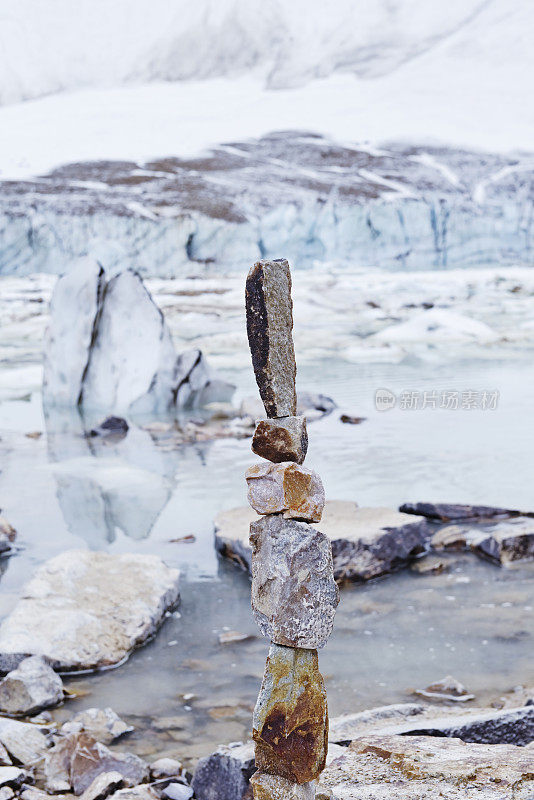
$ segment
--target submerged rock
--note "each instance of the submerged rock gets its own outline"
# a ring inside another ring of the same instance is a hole
[[[274,463],[290,461],[302,464],[305,458],[308,447],[308,439],[305,416],[288,416],[280,419],[259,420],[254,433],[252,444],[252,452]]]
[[[367,580],[390,572],[407,564],[426,549],[429,536],[428,526],[424,518],[401,513],[385,508],[359,508],[356,503],[345,501],[326,501],[319,529],[331,540],[335,580]],[[245,506],[220,513],[215,520],[215,547],[219,552],[250,571],[251,565],[251,550],[248,544],[250,524],[258,519],[254,511]]]
[[[534,751],[508,745],[491,745],[470,744],[454,739],[435,738],[424,736],[367,735],[354,741],[342,757],[334,760],[322,774],[317,798],[331,797],[346,800],[421,800],[441,797],[450,800],[523,800],[528,800],[534,790]]]
[[[339,600],[339,593],[334,580],[331,548],[328,538],[311,526],[275,515],[264,517],[250,525],[250,540],[252,547],[252,606],[255,619],[264,635],[277,644],[293,647],[316,649],[325,645],[332,631],[335,613]]]
[[[291,292],[291,276],[287,259],[261,260],[250,269],[247,277],[245,298],[247,315],[247,332],[254,370],[260,394],[268,417],[273,418],[295,415],[297,402],[295,384],[296,366],[292,335],[293,322]]]
[[[22,660],[16,669],[8,673],[4,679],[0,681],[0,711],[12,715],[25,715],[34,714],[43,709],[60,703],[64,696],[62,680],[41,656],[33,656]]]
[[[320,521],[325,502],[325,494],[322,482],[317,473],[302,466],[289,462],[284,462],[277,464],[263,463],[253,465],[247,469],[245,476],[248,487],[248,500],[253,509],[260,514],[275,514],[282,513],[284,518],[318,522]]]
[[[415,689],[413,693],[429,699],[456,701],[457,702],[464,702],[474,699],[475,695],[468,692],[464,685],[450,675],[428,686],[424,689]]]
[[[128,554],[119,555],[72,549],[44,563],[25,587],[22,599],[0,626],[0,668],[9,670],[28,655],[40,655],[46,658],[54,668],[65,671],[98,668],[119,663],[154,633],[162,621],[167,610],[175,605],[179,598],[179,571],[168,568],[157,556]]]
[[[282,777],[265,773],[258,771],[251,777],[251,784],[253,791],[254,800],[315,800],[316,781],[300,784],[289,781]]]
[[[316,779],[325,767],[328,744],[328,719],[326,693],[323,679],[318,668],[317,651],[283,647],[273,644],[270,648],[263,680],[253,715],[253,737],[256,744],[256,766],[260,771],[281,776],[292,782],[302,784]]]
[[[124,722],[110,707],[104,709],[90,708],[78,713],[63,725],[60,732],[64,735],[75,733],[84,732],[103,744],[108,744],[127,733],[133,731],[134,727]]]
[[[129,430],[129,426],[126,420],[120,417],[110,416],[97,426],[89,431],[89,436],[94,437],[98,436],[107,437],[124,438]]]
[[[199,760],[193,777],[192,786],[196,800],[244,800],[249,794],[249,780],[254,771],[254,747],[252,743],[243,744],[239,743],[234,745],[222,746],[214,753]]]
[[[52,792],[59,792],[72,790],[78,795],[86,791],[98,777],[105,773],[119,773],[114,775],[114,781],[120,778],[124,786],[133,787],[147,779],[149,774],[148,766],[134,754],[110,751],[105,745],[97,742],[86,733],[78,733],[62,738],[49,752],[45,760],[44,769],[47,789]]]

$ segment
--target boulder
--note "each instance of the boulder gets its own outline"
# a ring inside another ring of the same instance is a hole
[[[110,707],[104,709],[94,708],[90,708],[78,713],[63,725],[61,729],[61,734],[66,735],[73,733],[85,732],[98,741],[106,745],[127,733],[132,732],[134,728],[123,721]]]
[[[308,437],[305,416],[288,416],[280,419],[260,419],[257,423],[252,442],[252,452],[274,463],[290,461],[302,464],[306,456],[308,445]]]
[[[45,708],[56,705],[62,701],[64,696],[62,680],[54,671],[44,659],[39,656],[33,656],[22,660],[16,669],[8,673],[0,683],[0,711],[12,715],[27,715],[34,714]]]
[[[292,520],[285,520],[279,515],[262,517],[250,526],[250,540],[252,547],[252,606],[255,619],[263,635],[279,645],[316,649],[325,645],[332,631],[335,613],[339,600],[339,593],[334,580],[331,547],[327,537],[310,525]]]
[[[113,554],[72,549],[44,563],[25,587],[22,598],[0,627],[0,669],[10,669],[28,655],[39,655],[47,659],[55,669],[62,671],[95,669],[118,664],[155,633],[167,610],[173,607],[179,599],[179,571],[169,568],[156,556],[144,554]]]
[[[86,733],[69,734],[63,738],[50,750],[45,759],[44,770],[47,789],[52,792],[59,792],[73,790],[76,795],[86,792],[92,785],[95,790],[100,787],[105,792],[106,779],[102,778],[102,787],[93,781],[105,773],[113,773],[113,783],[122,783],[126,786],[132,787],[146,780],[149,774],[148,766],[135,754],[111,751],[104,745],[97,742]]]
[[[175,362],[172,380],[172,390],[175,405],[179,408],[196,408],[215,403],[229,403],[235,390],[235,386],[218,378],[209,367],[205,358],[200,350],[193,349],[184,352],[178,356]]]
[[[407,564],[426,549],[429,536],[428,527],[425,518],[401,513],[385,508],[359,508],[356,503],[345,501],[326,501],[319,529],[331,540],[335,580],[367,580],[393,571]],[[250,524],[259,518],[252,509],[241,507],[222,512],[215,518],[215,547],[222,555],[231,559],[249,571],[251,567],[251,550],[248,542]]]
[[[456,739],[433,738],[424,736],[367,735],[351,743],[346,754],[332,761],[321,777],[316,799],[331,798],[338,800],[427,800],[435,798],[455,800],[527,800],[534,790],[534,752],[528,749],[507,745],[493,745],[469,744]]]
[[[199,760],[193,777],[192,786],[196,800],[245,800],[249,795],[249,780],[255,768],[254,763],[254,745],[250,742],[246,744],[239,743],[232,745],[222,746],[214,753]]]
[[[253,465],[246,470],[245,477],[248,488],[248,500],[253,509],[260,514],[275,514],[282,513],[284,518],[315,522],[320,521],[325,502],[325,494],[322,482],[317,473],[302,466],[288,461],[276,464],[262,463]]]
[[[247,277],[245,298],[246,306],[248,338],[256,379],[267,417],[274,418],[295,415],[297,402],[295,384],[296,366],[292,335],[293,322],[291,292],[291,278],[289,265],[286,259],[260,260],[250,270]]]
[[[129,426],[126,420],[121,417],[111,416],[89,431],[89,436],[93,437],[112,438],[116,441],[125,437],[129,429]]]
[[[315,800],[316,781],[301,784],[297,784],[277,775],[272,775],[258,771],[251,778],[254,800]]]
[[[292,783],[301,784],[316,780],[325,766],[328,746],[328,719],[326,693],[323,679],[319,671],[317,651],[284,647],[272,643],[270,648],[262,684],[253,715],[253,738],[256,743],[255,758],[256,766],[260,771],[280,776]]]
[[[329,741],[341,744],[346,744],[359,737],[370,734],[411,736],[421,735],[451,738],[455,737],[467,742],[489,744],[510,744],[525,746],[534,739],[534,705],[529,705],[521,707],[496,709],[474,708],[467,710],[444,706],[440,708],[415,704],[399,704],[346,715],[333,719],[330,724]]]
[[[97,261],[89,257],[85,257],[73,263],[67,273],[58,279],[50,303],[50,323],[45,335],[43,350],[43,397],[45,404],[54,404],[74,407],[79,403],[82,384],[95,331],[95,325],[100,306],[105,285],[105,276],[104,271]]]

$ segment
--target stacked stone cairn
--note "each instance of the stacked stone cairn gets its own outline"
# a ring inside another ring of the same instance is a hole
[[[292,334],[291,276],[287,259],[259,261],[250,269],[246,284],[247,330],[256,379],[267,417],[257,423],[252,445],[253,452],[267,460],[249,468],[246,473],[249,503],[262,518],[250,525],[250,540],[252,551],[252,606],[255,619],[263,633],[271,642],[263,680],[253,717],[256,771],[251,781],[255,800],[308,800],[315,797],[316,782],[325,766],[328,740],[327,698],[323,678],[319,671],[317,650],[325,645],[331,633],[339,595],[334,579],[331,547],[328,538],[310,523],[320,521],[326,499],[320,476],[303,466],[308,444],[305,418],[296,414],[296,367]]]

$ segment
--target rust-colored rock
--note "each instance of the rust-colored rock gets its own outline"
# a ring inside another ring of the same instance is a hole
[[[306,425],[306,420],[304,416],[288,416],[283,418],[274,420],[269,419],[258,421],[252,442],[252,449],[254,453],[272,462],[277,463],[292,461],[302,465],[308,449],[308,437]]]
[[[291,292],[291,276],[287,259],[260,260],[249,271],[246,283],[246,295],[247,331],[253,366],[261,397],[268,417],[273,418],[295,415],[297,402],[295,385],[296,367],[292,335],[293,322]]]
[[[315,800],[315,795],[316,785],[315,781],[302,784],[297,784],[289,781],[282,777],[258,771],[252,777],[250,782],[253,790],[253,796],[254,800]]]
[[[320,522],[325,502],[325,494],[322,482],[317,473],[293,462],[283,462],[278,464],[262,463],[253,465],[247,469],[245,476],[248,487],[248,500],[253,509],[261,515],[282,513],[285,519],[297,519],[310,522]]]
[[[256,743],[256,766],[260,771],[281,777],[293,783],[304,784],[317,778],[325,767],[328,743],[328,718],[326,693],[322,676],[319,671],[317,651],[271,645],[268,656],[264,678],[253,716],[253,737]]]

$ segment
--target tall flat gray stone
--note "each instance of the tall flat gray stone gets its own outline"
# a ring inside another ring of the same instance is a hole
[[[250,529],[250,540],[252,548],[252,606],[255,619],[264,635],[277,644],[292,647],[315,649],[322,648],[326,643],[332,631],[335,613],[339,600],[339,593],[334,577],[330,542],[324,534],[308,524],[285,519],[280,515],[270,515],[252,523]]]
[[[261,397],[268,417],[273,418],[295,415],[297,402],[295,385],[296,367],[292,333],[293,322],[291,292],[291,276],[287,259],[260,260],[250,269],[246,283],[246,293],[247,331],[254,370]]]

